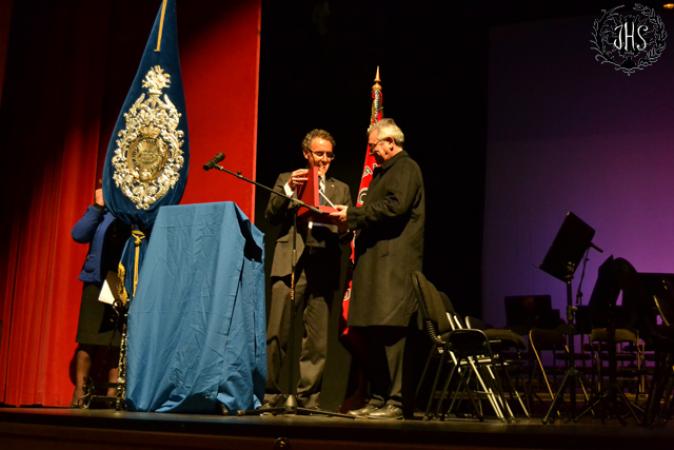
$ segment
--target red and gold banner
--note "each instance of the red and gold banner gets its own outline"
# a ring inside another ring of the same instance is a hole
[[[356,207],[361,207],[364,203],[376,164],[374,156],[370,151],[369,147],[366,147],[365,158],[363,169],[356,202]],[[383,96],[379,71],[379,67],[377,67],[374,83],[371,90],[371,98],[372,102],[371,106],[370,125],[380,121],[383,117]],[[348,319],[349,304],[351,293],[352,283],[350,278],[344,295],[342,305],[342,317],[345,323]],[[353,264],[355,258],[354,249],[354,243],[352,240],[351,247],[351,261]],[[342,335],[348,335],[348,329],[345,325]]]

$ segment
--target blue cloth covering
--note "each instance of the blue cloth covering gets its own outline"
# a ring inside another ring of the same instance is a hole
[[[130,307],[128,325],[128,354],[127,399],[130,410],[166,412],[216,412],[219,403],[230,411],[255,408],[261,404],[266,377],[264,254],[263,233],[257,229],[233,202],[213,203],[163,207],[159,210],[140,276],[137,294]]]

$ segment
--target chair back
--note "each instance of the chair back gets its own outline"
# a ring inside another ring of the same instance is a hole
[[[557,329],[546,329],[532,328],[529,333],[529,340],[534,350],[539,352],[545,350],[558,351],[562,351],[566,344],[565,335]]]
[[[457,329],[450,333],[447,339],[448,348],[452,351],[459,360],[471,356],[486,356],[491,357],[492,355],[488,337],[482,330],[474,329]]]
[[[447,312],[454,313],[454,310],[448,297],[437,289],[421,272],[417,271],[412,273],[413,280],[413,284],[422,320],[431,322],[438,334],[443,334],[452,330],[451,325],[447,316]]]
[[[651,292],[658,313],[664,325],[669,328],[674,327],[674,279],[667,276],[662,276],[659,280],[659,289],[655,290],[655,289]]]
[[[674,302],[671,301],[671,299],[661,298],[654,296],[654,300],[659,314],[662,320],[663,324],[667,327],[674,327]]]

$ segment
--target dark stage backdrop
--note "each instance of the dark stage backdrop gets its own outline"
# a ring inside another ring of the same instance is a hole
[[[329,173],[349,184],[355,197],[361,176],[370,115],[370,92],[377,65],[381,68],[385,116],[394,118],[406,134],[406,148],[423,170],[427,195],[426,251],[424,268],[429,278],[450,295],[460,310],[477,315],[480,311],[480,274],[484,173],[487,20],[460,2],[394,0],[383,2],[347,0],[334,1],[310,0],[291,2],[263,0],[258,151],[258,180],[272,185],[278,173],[305,165],[300,146],[304,133],[315,127],[328,129],[337,140],[336,155]],[[268,194],[258,189],[256,200],[257,222],[273,239],[276,231],[262,220]]]
[[[582,288],[584,305],[589,299],[596,279],[598,266],[611,254],[626,258],[641,272],[674,272],[674,211],[671,206],[674,189],[674,128],[671,124],[674,114],[674,92],[670,85],[674,68],[672,41],[674,18],[661,10],[669,35],[668,46],[660,60],[650,67],[629,77],[595,61],[589,44],[593,20],[602,13],[598,8],[596,15],[509,25],[494,29],[490,37],[489,94],[489,120],[483,261],[484,312],[487,318],[497,323],[504,323],[504,295],[551,293],[555,307],[561,308],[565,317],[565,284],[538,269],[563,220],[565,211],[572,211],[596,229],[595,243],[605,251],[603,255],[591,249]],[[581,274],[580,268],[576,273],[573,287],[576,294]]]
[[[12,0],[0,0],[0,103],[2,100],[2,88],[4,81],[5,66],[7,51],[11,14]]]
[[[406,149],[423,169],[427,198],[426,247],[424,269],[430,279],[448,293],[461,312],[480,315],[480,274],[484,173],[487,21],[460,2],[393,0],[382,2],[355,0],[304,0],[293,2],[263,0],[258,151],[258,180],[271,185],[279,173],[304,166],[300,145],[305,132],[317,127],[330,130],[337,142],[330,174],[348,183],[354,197],[360,181],[370,115],[370,92],[377,65],[381,68],[385,116],[394,118],[406,134]],[[269,195],[258,189],[256,200],[256,222],[267,234],[267,255],[271,256],[277,231],[264,222],[263,214]],[[347,376],[348,365],[333,365],[334,359],[328,358],[325,384]],[[325,398],[327,389],[322,390],[321,405],[327,407],[339,404],[341,398]],[[331,349],[341,348],[330,341]]]
[[[81,284],[77,279],[87,247],[73,242],[69,230],[92,200],[110,133],[134,74],[160,2],[156,0],[53,1],[14,2],[4,76],[0,117],[0,143],[3,172],[0,183],[3,194],[3,211],[0,223],[0,402],[15,404],[69,405],[72,389],[67,370],[74,350]],[[188,185],[183,202],[234,200],[252,217],[254,189],[231,177],[214,172],[204,173],[200,166],[219,150],[228,154],[225,163],[254,179],[257,106],[260,0],[208,1],[178,2],[178,18],[184,86],[191,142],[191,164]]]

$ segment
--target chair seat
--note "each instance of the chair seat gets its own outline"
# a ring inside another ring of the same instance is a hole
[[[636,333],[630,329],[624,328],[615,328],[615,342],[636,342],[638,338]],[[608,332],[607,328],[595,328],[591,330],[590,341],[608,341]]]
[[[526,345],[523,337],[508,329],[485,329],[484,332],[486,334],[490,341],[495,340],[500,341],[500,347],[514,347],[520,349],[525,349]]]

